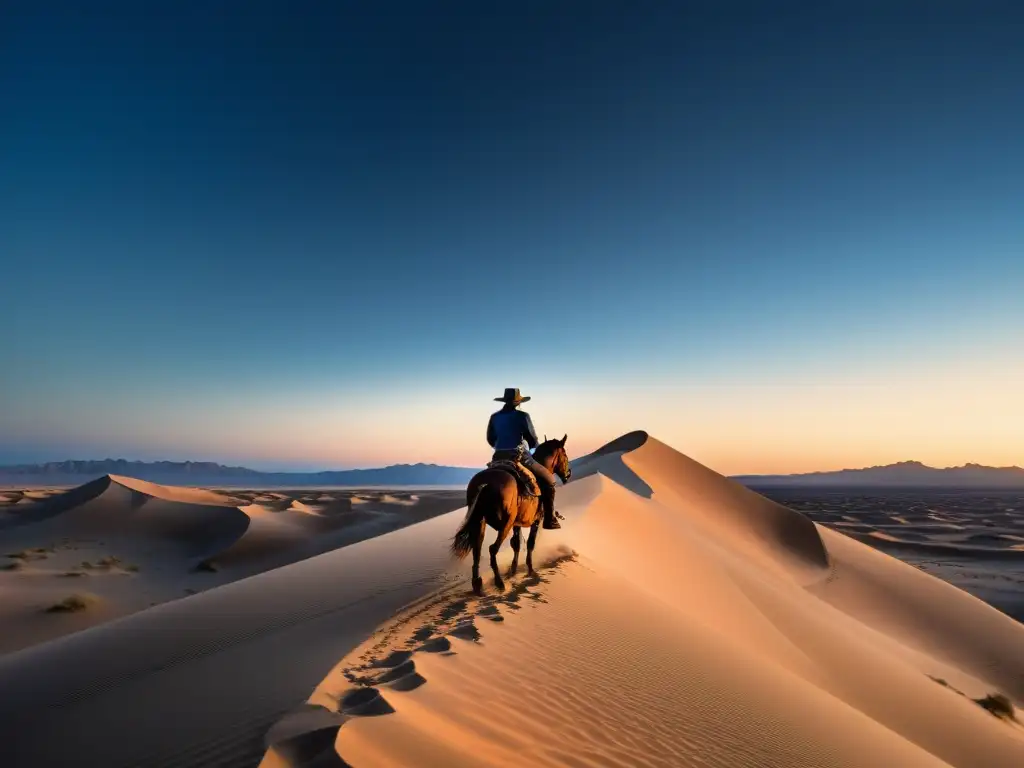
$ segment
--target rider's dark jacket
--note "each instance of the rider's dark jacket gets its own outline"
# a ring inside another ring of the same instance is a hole
[[[518,409],[503,409],[492,414],[489,420],[487,428],[487,441],[496,452],[514,450],[521,448],[526,451],[537,446],[538,440],[529,414]]]

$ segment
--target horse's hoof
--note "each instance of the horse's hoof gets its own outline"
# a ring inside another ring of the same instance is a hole
[[[472,581],[472,588],[474,593],[479,596],[483,594],[483,582],[482,578],[473,578]]]
[[[518,570],[517,568],[510,568],[507,572],[505,576],[505,578],[509,578],[509,579],[513,578],[516,574]]]
[[[499,592],[503,592],[506,590],[506,586],[504,582],[500,578],[496,578],[494,583],[495,589]]]

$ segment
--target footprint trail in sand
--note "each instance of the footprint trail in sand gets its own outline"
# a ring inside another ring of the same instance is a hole
[[[335,734],[351,719],[396,714],[394,703],[403,694],[416,690],[429,681],[421,672],[424,656],[454,657],[468,644],[481,644],[491,626],[504,623],[508,615],[545,604],[544,587],[559,570],[576,561],[574,555],[565,555],[538,569],[537,574],[510,580],[507,592],[475,596],[461,583],[442,591],[421,605],[411,607],[345,658],[317,689],[306,705],[282,719],[268,737],[269,752],[262,765],[316,766],[323,765],[347,765],[334,750],[334,739],[327,736]],[[309,730],[294,727],[299,723],[309,723]],[[320,709],[319,718],[309,716]]]

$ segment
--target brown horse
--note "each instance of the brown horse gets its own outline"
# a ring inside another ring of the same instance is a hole
[[[499,572],[496,557],[504,540],[510,534],[513,559],[507,575],[511,577],[517,572],[520,546],[520,528],[529,527],[526,562],[529,575],[534,575],[532,555],[542,517],[539,497],[520,493],[518,480],[509,471],[498,468],[488,468],[476,474],[467,487],[467,514],[461,527],[453,538],[451,551],[460,560],[473,551],[472,584],[474,592],[481,595],[484,584],[478,573],[484,536],[488,525],[498,531],[498,536],[489,549],[491,566],[494,573],[495,587],[504,592],[505,585]],[[534,459],[561,478],[564,484],[570,480],[571,472],[565,446],[567,435],[560,439],[547,440],[534,449]]]

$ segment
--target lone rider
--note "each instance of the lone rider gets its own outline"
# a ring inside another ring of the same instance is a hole
[[[503,396],[494,400],[505,403],[502,408],[490,416],[487,429],[487,441],[494,450],[492,461],[516,459],[535,475],[541,490],[541,502],[544,515],[543,528],[548,529],[562,528],[556,517],[554,506],[556,479],[552,472],[535,460],[530,450],[538,445],[538,439],[529,414],[518,409],[520,404],[530,401],[530,397],[521,396],[518,388],[506,388]]]

